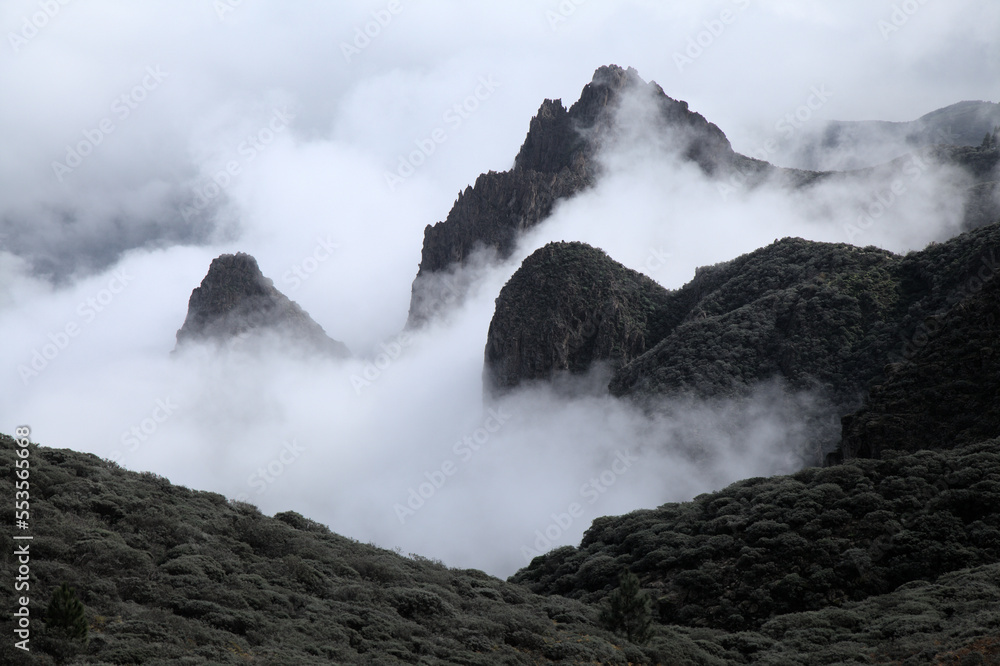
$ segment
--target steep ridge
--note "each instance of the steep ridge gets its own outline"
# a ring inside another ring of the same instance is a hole
[[[615,141],[623,130],[616,124],[616,112],[630,95],[646,96],[657,110],[651,126],[640,128],[652,138],[668,140],[683,157],[697,163],[706,173],[728,173],[738,170],[747,183],[760,182],[776,170],[768,164],[735,153],[724,133],[698,113],[690,111],[686,102],[670,99],[657,84],[645,82],[635,70],[611,65],[597,69],[591,82],[585,86],[579,99],[567,110],[560,100],[545,100],[529,125],[529,131],[510,171],[484,173],[459,196],[444,222],[426,226],[421,260],[412,290],[408,326],[424,322],[433,306],[441,301],[440,286],[432,276],[464,264],[476,249],[486,249],[502,260],[510,255],[520,234],[549,216],[557,200],[567,198],[593,185],[600,169],[595,156],[601,147]]]
[[[328,337],[322,328],[300,307],[275,288],[272,280],[263,276],[255,259],[244,253],[222,255],[214,260],[201,284],[192,291],[185,321],[176,334],[178,350],[187,343],[196,341],[231,342],[255,342],[268,333],[277,335],[287,342],[302,345],[311,350],[340,357],[350,356],[344,344]]]

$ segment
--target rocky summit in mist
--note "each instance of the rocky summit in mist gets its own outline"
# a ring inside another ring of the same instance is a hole
[[[593,186],[601,172],[597,153],[635,131],[655,144],[663,144],[682,158],[698,165],[705,173],[724,178],[738,172],[746,183],[753,184],[780,175],[795,183],[807,182],[814,174],[776,168],[767,163],[735,153],[723,131],[690,108],[687,103],[669,98],[658,84],[644,81],[635,70],[612,65],[599,68],[574,104],[568,110],[561,100],[546,99],[530,122],[526,138],[509,171],[484,173],[460,194],[445,220],[425,228],[420,266],[413,285],[408,324],[418,325],[437,309],[442,300],[442,288],[435,276],[467,263],[475,251],[486,251],[489,256],[502,259],[510,256],[520,235],[549,216],[557,202]],[[653,108],[652,116],[637,129],[619,122],[619,112],[630,103]]]
[[[977,144],[937,143],[927,152],[960,169],[982,197],[958,234],[902,256],[879,248],[785,238],[720,264],[699,268],[687,284],[670,290],[591,245],[571,240],[551,243],[529,254],[499,293],[484,344],[483,373],[486,401],[501,400],[523,388],[556,387],[573,400],[579,387],[654,413],[678,397],[739,402],[763,385],[814,397],[831,429],[814,431],[816,460],[790,474],[744,480],[692,499],[594,519],[579,544],[549,549],[541,531],[530,562],[507,580],[355,542],[291,510],[267,517],[250,504],[176,485],[152,473],[135,473],[96,456],[0,436],[0,488],[11,498],[24,450],[30,453],[32,512],[32,652],[15,649],[11,616],[5,618],[0,664],[506,664],[569,663],[694,665],[935,664],[954,666],[1000,663],[1000,213],[993,205],[1000,149],[995,132]],[[824,179],[873,177],[874,169],[844,175],[787,171],[735,154],[721,130],[630,70],[604,66],[568,111],[558,100],[543,103],[510,172],[484,174],[459,199],[445,221],[427,228],[409,325],[428,320],[435,275],[452,273],[482,247],[502,258],[512,255],[519,234],[548,216],[555,201],[593,186],[601,171],[597,150],[621,137],[615,111],[635,93],[658,109],[638,132],[671,136],[671,145],[710,177],[738,171],[797,189]],[[348,352],[264,277],[252,256],[237,254],[218,257],[191,298],[177,348],[196,342],[275,341],[338,357]],[[13,512],[7,511],[0,546],[15,553]],[[17,562],[0,560],[0,576],[15,581]]]
[[[338,357],[350,356],[346,345],[328,337],[324,330],[298,305],[275,288],[272,280],[263,275],[254,257],[244,253],[222,255],[212,261],[207,274],[199,286],[194,289],[189,300],[187,316],[176,336],[178,349],[192,342],[227,343],[231,346],[258,344],[269,335],[285,346],[296,346]]]
[[[800,190],[829,181],[870,188],[883,182],[886,189],[908,169],[907,156],[915,152],[936,164],[955,165],[967,179],[964,229],[991,223],[1000,213],[1000,188],[996,171],[1000,158],[1000,105],[988,103],[963,103],[929,114],[914,123],[891,123],[883,142],[874,147],[882,124],[859,124],[860,130],[848,123],[830,125],[821,141],[810,134],[794,145],[819,152],[832,140],[845,154],[870,156],[849,169],[815,168],[815,161],[802,157],[788,161],[807,168],[784,168],[734,151],[724,132],[684,102],[670,98],[657,83],[644,81],[635,69],[612,65],[599,68],[569,110],[560,100],[545,100],[529,124],[528,132],[510,171],[484,173],[460,194],[444,221],[425,227],[421,259],[412,288],[408,325],[419,326],[465,289],[460,270],[480,251],[489,260],[509,258],[522,234],[548,217],[557,203],[591,187],[602,172],[599,153],[628,140],[660,148],[682,160],[692,162],[723,188],[754,188],[764,184]]]

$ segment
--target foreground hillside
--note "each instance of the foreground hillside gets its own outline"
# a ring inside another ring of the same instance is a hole
[[[915,580],[931,581],[943,573],[1000,562],[1000,441],[992,440],[948,451],[929,451],[861,460],[826,468],[808,468],[791,476],[749,479],[686,503],[669,504],[619,517],[596,519],[578,548],[565,547],[538,558],[511,579],[538,591],[596,602],[616,586],[617,571],[627,566],[657,595],[661,620],[668,623],[721,628],[733,631],[758,630],[779,615],[834,606],[883,594]]]
[[[32,446],[31,653],[16,650],[9,638],[0,645],[0,664],[53,664],[57,653],[79,664],[527,664],[546,663],[657,664],[838,664],[842,663],[967,664],[997,663],[1000,646],[1000,454],[996,440],[946,453],[923,452],[880,461],[864,460],[829,469],[810,469],[789,477],[749,480],[693,501],[596,521],[580,549],[564,548],[538,559],[511,582],[354,542],[290,511],[268,518],[249,505],[174,485],[153,474],[128,472],[90,454]],[[608,594],[621,567],[632,568],[655,598],[653,637],[640,647],[600,627],[599,599]],[[87,645],[57,639],[43,621],[49,596],[64,581],[77,590],[85,607],[90,639]],[[0,487],[8,498],[13,494],[14,443],[0,437]],[[11,513],[6,512],[3,547],[13,553]],[[13,558],[7,557],[1,573],[9,582],[15,576]],[[3,633],[13,636],[8,614]]]
[[[412,559],[330,533],[328,529],[291,511],[267,518],[249,504],[229,502],[219,494],[192,491],[151,474],[129,472],[87,453],[31,446],[31,608],[34,632],[29,655],[13,647],[10,615],[5,613],[0,663],[53,663],[46,653],[58,651],[41,621],[52,591],[65,581],[77,590],[86,609],[91,641],[77,656],[77,664],[268,664],[393,663],[532,664],[568,659],[620,664],[651,659],[646,653],[596,626],[597,610],[569,599],[543,597],[475,570],[454,570],[418,557]],[[0,486],[4,497],[13,498],[15,441],[4,435],[0,439]],[[14,552],[12,511],[5,511],[2,543],[6,553]],[[5,581],[13,581],[16,562],[5,556],[1,573]]]

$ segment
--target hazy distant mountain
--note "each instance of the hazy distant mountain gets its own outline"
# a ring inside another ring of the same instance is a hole
[[[301,345],[320,352],[340,357],[351,355],[345,345],[328,337],[324,330],[300,307],[275,288],[272,280],[263,276],[254,257],[244,253],[222,255],[214,260],[201,284],[192,291],[185,321],[176,334],[178,348],[190,341],[205,341],[256,344],[267,334],[272,334],[291,345]]]
[[[874,121],[830,121],[813,126],[805,125],[788,145],[788,149],[775,154],[774,159],[785,166],[821,171],[839,171],[863,168],[885,163],[916,150],[937,145],[980,147],[986,134],[1000,126],[1000,104],[983,101],[964,101],[929,113],[915,120],[904,122]]]

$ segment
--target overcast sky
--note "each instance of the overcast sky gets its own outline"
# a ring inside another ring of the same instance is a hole
[[[668,160],[636,161],[627,148],[603,158],[613,167],[595,190],[563,206],[504,266],[482,269],[475,298],[462,310],[413,338],[375,381],[358,389],[367,362],[399,342],[425,225],[444,219],[458,192],[486,171],[508,169],[543,98],[561,98],[568,107],[601,64],[630,66],[724,130],[736,149],[750,154],[778,135],[779,121],[813,100],[808,120],[909,120],[963,99],[1000,101],[1000,5],[964,0],[916,2],[736,0],[717,2],[259,2],[251,0],[144,2],[5,0],[0,12],[0,323],[0,431],[28,423],[40,443],[120,457],[127,468],[152,470],[182,484],[248,498],[268,513],[295,509],[353,537],[507,575],[524,564],[523,551],[575,501],[586,508],[552,543],[576,543],[592,518],[690,497],[743,476],[788,470],[803,439],[798,407],[815,400],[761,387],[754,412],[696,405],[684,419],[650,419],[604,397],[571,403],[550,395],[515,395],[506,407],[511,416],[473,456],[456,444],[487,426],[480,391],[483,346],[495,296],[524,255],[550,240],[586,240],[672,289],[690,279],[696,266],[722,261],[786,235],[912,250],[953,231],[959,204],[949,195],[953,174],[936,174],[893,213],[900,224],[882,224],[857,240],[844,232],[851,214],[822,216],[814,211],[868,195],[824,190],[812,203],[768,191],[727,201],[696,172]],[[274,283],[358,356],[346,363],[300,365],[282,358],[168,359],[190,295],[215,255],[249,251]],[[713,431],[712,448],[727,463],[690,470],[685,459],[662,452],[686,427]],[[401,518],[396,506],[449,461],[457,470],[414,515]],[[580,488],[611,469],[617,484],[592,504]],[[409,176],[386,182],[420,145],[432,147]],[[647,451],[643,465],[611,467],[628,448]],[[144,423],[157,425],[134,449],[125,434]],[[277,460],[281,474],[261,486],[253,474]],[[48,344],[50,353],[34,375],[23,371]],[[747,438],[732,440],[735,422],[746,424]]]

